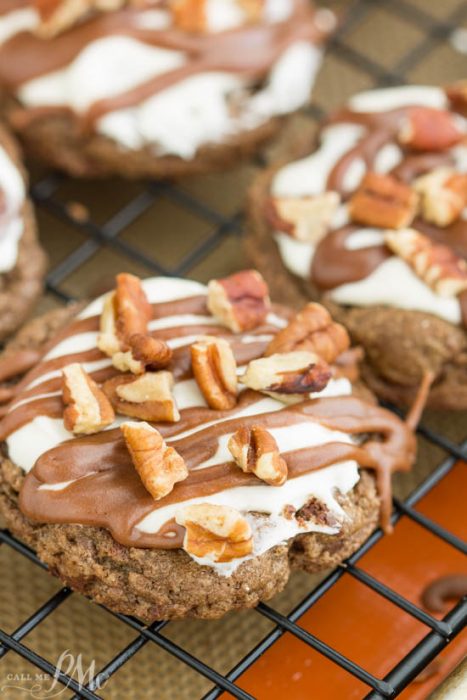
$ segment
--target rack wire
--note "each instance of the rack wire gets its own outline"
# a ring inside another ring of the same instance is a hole
[[[155,622],[148,627],[135,618],[106,611],[134,633],[133,639],[123,648],[84,686],[46,660],[27,645],[27,636],[57,610],[74,593],[66,587],[58,591],[9,635],[0,627],[0,661],[13,652],[54,678],[73,693],[72,697],[96,700],[102,696],[98,690],[146,645],[157,645],[212,683],[212,688],[202,700],[216,700],[224,691],[241,700],[256,700],[235,683],[249,667],[286,632],[291,634],[363,682],[368,688],[367,698],[395,698],[465,626],[467,619],[467,601],[461,601],[440,621],[359,567],[359,561],[384,535],[379,528],[348,560],[330,574],[286,616],[262,602],[255,612],[273,623],[273,629],[229,672],[223,675],[166,636],[170,622]],[[180,186],[150,182],[142,184],[135,196],[102,224],[90,219],[76,219],[58,193],[66,178],[51,172],[32,185],[32,196],[39,209],[68,224],[80,233],[84,239],[49,271],[46,282],[47,290],[59,302],[67,302],[73,299],[64,281],[102,249],[110,249],[152,273],[173,276],[186,276],[227,239],[240,237],[243,223],[241,210],[226,215]],[[411,71],[439,45],[446,41],[467,19],[467,2],[459,2],[447,18],[440,19],[430,13],[425,4],[403,0],[357,0],[347,5],[346,17],[329,46],[328,55],[356,68],[376,86],[403,84]],[[379,678],[300,626],[300,618],[328,592],[341,577],[352,577],[426,626],[426,636],[383,678]],[[123,232],[163,198],[170,200],[174,205],[200,220],[210,229],[208,235],[198,242],[173,266],[122,237]],[[467,546],[458,537],[414,508],[419,500],[444,478],[458,460],[467,460],[467,443],[457,444],[442,434],[423,425],[417,430],[420,436],[443,451],[446,458],[406,500],[394,499],[393,524],[406,517],[464,554]],[[375,9],[382,10],[416,28],[422,37],[397,60],[395,67],[388,68],[356,48],[347,38]],[[0,543],[12,548],[39,567],[46,568],[31,550],[5,530],[0,530]],[[323,116],[324,108],[313,103],[304,110],[306,117],[314,122]]]

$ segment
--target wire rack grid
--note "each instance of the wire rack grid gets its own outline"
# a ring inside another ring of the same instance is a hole
[[[146,645],[157,645],[212,683],[212,688],[202,700],[213,700],[225,692],[241,700],[254,700],[253,696],[238,686],[236,680],[287,631],[363,682],[369,691],[365,698],[395,698],[464,627],[467,619],[467,601],[461,601],[440,621],[360,568],[358,562],[384,535],[378,529],[357,552],[330,574],[286,616],[267,604],[260,604],[255,612],[273,623],[273,628],[230,672],[222,674],[167,637],[169,622],[156,622],[148,627],[135,618],[108,612],[134,633],[133,639],[112,658],[86,685],[82,685],[27,646],[25,638],[59,608],[73,593],[67,587],[59,590],[10,634],[0,628],[0,660],[13,652],[54,677],[77,698],[98,699],[104,682],[115,674]],[[53,173],[40,178],[32,187],[32,196],[40,210],[64,222],[80,234],[79,242],[48,273],[46,285],[49,297],[64,303],[74,298],[65,281],[102,249],[111,249],[130,263],[156,274],[183,276],[189,274],[226,240],[239,238],[242,231],[242,213],[240,208],[226,214],[181,186],[152,182],[141,184],[130,200],[103,222],[97,222],[91,217],[77,218],[58,193],[65,180],[63,176]],[[453,12],[441,19],[427,11],[423,3],[409,0],[358,0],[346,5],[346,15],[328,49],[328,55],[359,70],[371,85],[384,86],[403,83],[418,64],[457,30],[467,19],[467,2],[453,3]],[[378,678],[300,626],[299,620],[341,577],[354,578],[426,626],[426,636],[383,678]],[[177,263],[171,265],[137,246],[123,236],[129,227],[162,199],[168,200],[177,208],[202,221],[210,232],[193,244]],[[416,510],[415,506],[450,470],[457,461],[467,459],[467,443],[457,444],[441,433],[422,425],[417,432],[426,440],[444,451],[445,459],[406,500],[394,499],[393,524],[406,517],[461,552],[467,552],[466,546],[458,537]],[[419,36],[390,69],[359,49],[347,37],[378,8],[415,28]],[[5,530],[0,530],[0,543],[12,548],[39,567],[45,568],[32,551]],[[316,122],[326,112],[322,105],[312,104],[304,110],[306,119]],[[259,156],[256,165],[265,161]]]

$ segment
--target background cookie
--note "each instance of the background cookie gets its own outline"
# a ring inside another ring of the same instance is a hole
[[[250,200],[251,231],[247,246],[252,260],[265,274],[277,297],[297,301],[307,298],[322,298],[338,319],[348,327],[355,341],[367,350],[363,376],[379,397],[407,405],[413,400],[423,376],[432,375],[434,380],[429,399],[430,407],[460,409],[467,407],[465,304],[467,280],[466,252],[467,228],[462,211],[467,200],[467,175],[465,171],[465,126],[460,99],[465,89],[461,84],[447,91],[452,104],[441,89],[417,87],[394,88],[356,96],[321,128],[321,145],[313,155],[285,166],[278,165],[260,176],[252,189]],[[423,120],[430,120],[429,136],[403,130],[420,128]],[[408,250],[415,240],[425,248],[417,259],[418,249]],[[459,185],[459,195],[443,183]],[[310,152],[309,145],[299,149],[302,156]]]
[[[58,3],[56,11],[41,18],[33,3],[12,11],[9,5],[0,20],[4,40],[0,47],[0,81],[5,93],[4,109],[31,154],[78,177],[117,174],[129,177],[171,178],[228,167],[233,161],[252,152],[278,129],[283,115],[293,112],[308,101],[321,53],[319,47],[335,24],[334,14],[326,10],[315,11],[306,0],[271,0],[249,4],[236,0],[208,0],[196,3],[177,0],[167,3],[155,3],[143,9],[130,5],[107,13],[89,10],[74,25],[72,14],[64,18],[65,3]]]
[[[42,290],[46,261],[45,255],[37,240],[35,220],[31,203],[27,198],[25,173],[21,163],[18,150],[12,138],[0,124],[0,341],[19,327],[31,310],[34,303]]]

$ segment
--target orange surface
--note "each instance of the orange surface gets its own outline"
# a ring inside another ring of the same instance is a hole
[[[297,623],[378,677],[382,678],[431,630],[346,573]],[[237,681],[238,685],[260,700],[356,700],[365,697],[370,688],[287,632]],[[428,583],[442,575],[467,571],[465,559],[460,552],[404,516],[396,526],[393,534],[383,538],[358,562],[358,566],[408,599],[420,606],[420,594]],[[450,472],[417,506],[420,511],[459,536],[466,537],[465,506],[466,480],[465,463],[458,463]],[[441,665],[437,674],[423,682],[413,683],[399,696],[405,700],[423,700],[457,664],[467,651],[467,634],[466,630],[440,654]]]

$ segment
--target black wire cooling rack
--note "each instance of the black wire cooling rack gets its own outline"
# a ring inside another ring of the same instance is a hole
[[[465,626],[467,619],[467,601],[461,601],[441,620],[436,619],[359,567],[358,562],[383,536],[382,530],[376,530],[361,548],[317,586],[289,615],[283,615],[268,605],[260,603],[255,612],[274,624],[273,629],[227,674],[223,675],[168,638],[166,634],[169,622],[156,622],[148,626],[134,618],[107,611],[135,632],[134,640],[122,649],[83,687],[25,644],[24,639],[56,610],[73,592],[63,587],[9,635],[0,628],[0,660],[13,651],[58,681],[74,693],[73,698],[100,699],[99,688],[146,645],[155,644],[210,681],[214,687],[202,700],[214,700],[226,691],[240,700],[256,700],[237,685],[236,680],[287,631],[367,685],[369,691],[365,698],[395,698]],[[70,301],[72,297],[64,286],[63,281],[103,248],[113,249],[128,260],[156,274],[182,276],[187,274],[228,238],[241,236],[242,216],[240,210],[227,217],[178,186],[151,182],[142,184],[135,197],[101,226],[90,219],[73,216],[70,207],[56,195],[66,178],[51,173],[32,186],[32,195],[38,207],[78,230],[85,239],[50,271],[47,277],[47,290],[60,301]],[[328,49],[328,55],[357,69],[376,86],[403,84],[412,70],[467,21],[467,2],[459,2],[449,16],[442,19],[429,12],[437,3],[410,2],[405,0],[359,0],[347,4],[346,16]],[[426,626],[427,634],[383,679],[376,677],[300,626],[299,619],[343,576],[351,576]],[[201,220],[210,227],[210,234],[195,246],[174,266],[170,267],[122,238],[121,234],[162,197],[170,199],[175,205]],[[382,9],[417,29],[421,36],[390,70],[346,41],[350,33],[376,9]],[[415,509],[416,504],[448,473],[457,460],[467,460],[467,443],[457,445],[448,438],[422,425],[417,431],[421,436],[444,451],[445,459],[405,501],[394,499],[393,524],[402,518],[408,518],[461,552],[467,552],[466,545],[456,536]],[[39,567],[46,568],[31,550],[5,530],[0,530],[0,542],[14,549]],[[315,103],[303,110],[309,119],[318,120],[325,111]]]

